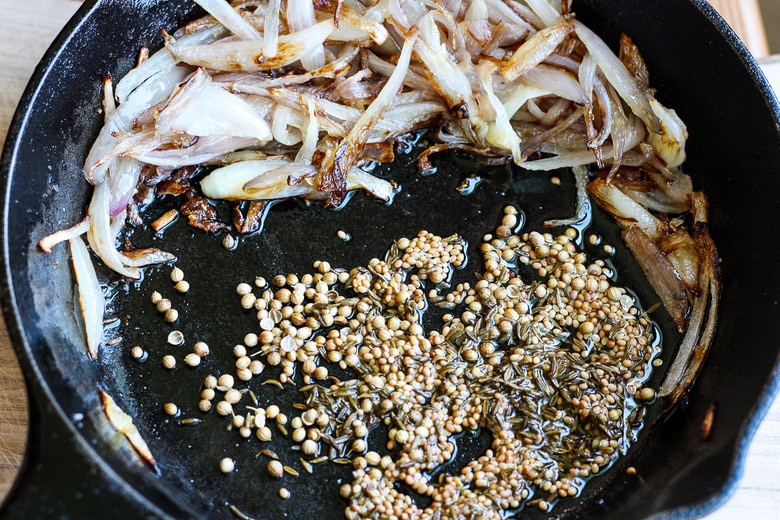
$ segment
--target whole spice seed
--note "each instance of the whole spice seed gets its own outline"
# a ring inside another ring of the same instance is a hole
[[[270,460],[267,466],[267,473],[273,478],[282,478],[284,471],[284,467],[282,463],[277,460]]]
[[[189,353],[184,357],[184,361],[188,366],[193,367],[197,367],[201,362],[201,357],[195,353]]]
[[[182,270],[178,267],[174,267],[171,271],[170,276],[172,282],[177,283],[183,280],[184,278],[184,274]]]
[[[130,354],[133,359],[137,361],[144,361],[148,356],[147,352],[141,347],[136,345],[130,349]]]
[[[233,459],[226,457],[221,459],[219,463],[219,468],[221,472],[227,474],[233,472],[235,468],[235,464]]]
[[[181,331],[175,330],[170,332],[167,338],[167,342],[171,345],[177,346],[183,344],[185,340],[184,335]]]
[[[164,320],[168,323],[173,323],[177,321],[179,316],[179,314],[177,310],[172,308],[165,311],[164,316]]]
[[[193,347],[193,353],[202,358],[206,356],[210,353],[210,348],[206,343],[201,341],[196,343]]]
[[[576,495],[588,477],[601,471],[627,446],[626,424],[631,435],[642,424],[642,401],[654,399],[656,391],[644,385],[658,353],[651,323],[621,287],[611,285],[612,272],[602,260],[591,261],[576,247],[577,232],[516,234],[517,210],[507,209],[496,234],[486,235],[481,248],[485,269],[478,281],[434,290],[424,285],[450,279],[452,269],[465,263],[464,242],[457,236],[442,238],[427,232],[395,242],[385,260],[373,259],[367,266],[347,271],[335,270],[326,262],[315,262],[315,274],[274,276],[273,289],[264,291],[255,306],[260,333],[248,333],[234,351],[237,376],[261,356],[280,374],[261,383],[285,390],[299,369],[306,383],[299,390],[303,401],[291,405],[301,413],[290,420],[293,449],[310,458],[308,466],[328,460],[353,467],[354,480],[345,488],[353,510],[380,507],[382,497],[395,497],[405,503],[404,510],[414,516],[417,507],[397,492],[394,482],[402,481],[432,500],[430,508],[442,508],[440,517],[453,517],[477,503],[486,519],[500,511],[518,508],[536,490],[537,498],[527,504],[547,511],[555,498]],[[455,455],[451,436],[483,428],[494,437],[491,449],[456,474],[442,476],[437,489],[422,478]],[[284,429],[286,414],[274,403],[264,408],[250,408],[253,416],[236,427],[243,437],[251,427],[260,442],[273,441],[267,419]],[[450,309],[439,331],[425,332],[420,319],[429,299]],[[397,450],[397,456],[380,456],[368,443],[370,431],[383,421],[389,426],[388,449]],[[331,375],[328,362],[356,371],[361,377],[343,381]],[[512,271],[519,264],[531,269],[528,282]],[[219,387],[227,401],[233,381]],[[503,478],[504,471],[513,472],[513,481]]]
[[[163,404],[163,409],[166,414],[170,416],[174,416],[178,415],[179,411],[179,410],[178,406],[174,403],[170,402]]]
[[[165,355],[162,359],[162,366],[165,368],[170,370],[175,368],[176,364],[176,359],[171,355]]]

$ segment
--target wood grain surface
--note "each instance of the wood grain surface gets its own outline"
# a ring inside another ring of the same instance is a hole
[[[0,79],[0,147],[4,141],[15,107],[33,70],[47,48],[67,21],[82,3],[76,0],[0,0]],[[753,520],[775,519],[780,516],[780,430],[780,401],[776,401],[762,422],[751,444],[743,474],[737,489],[726,504],[707,518],[711,520],[722,520],[749,517]],[[6,495],[22,462],[26,441],[28,414],[23,378],[8,338],[5,323],[0,316],[0,499]],[[756,56],[765,56],[767,52],[764,30],[756,2],[752,0],[712,0],[713,5],[721,11]],[[780,70],[780,61],[774,61],[772,66]]]

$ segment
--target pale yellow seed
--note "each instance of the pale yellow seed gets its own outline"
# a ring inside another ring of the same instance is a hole
[[[234,388],[225,391],[224,400],[231,404],[237,404],[241,400],[242,394],[240,391]]]
[[[221,416],[227,416],[232,415],[233,410],[231,404],[224,400],[218,402],[216,408],[217,413]]]
[[[233,472],[235,468],[235,464],[232,458],[226,457],[221,459],[219,463],[219,468],[221,472],[227,474]]]
[[[234,377],[229,374],[222,374],[217,381],[217,386],[231,388],[234,386]]]
[[[176,364],[176,359],[171,355],[165,355],[162,359],[162,366],[167,369],[171,369],[175,368]]]
[[[208,345],[204,342],[197,342],[193,347],[193,352],[200,357],[205,357],[210,353],[210,349]]]
[[[311,439],[307,439],[302,443],[301,448],[302,453],[308,456],[312,456],[316,455],[319,450],[319,446],[318,443]]]
[[[174,267],[171,272],[170,275],[171,280],[175,283],[182,281],[184,278],[184,274],[182,270],[178,267]]]
[[[175,309],[169,309],[165,312],[164,316],[164,320],[168,323],[172,323],[178,320],[179,314],[177,310]]]
[[[193,367],[197,367],[201,362],[201,357],[198,355],[194,353],[189,353],[184,357],[184,361],[188,366]]]
[[[270,460],[267,466],[267,471],[270,476],[274,478],[281,478],[284,472],[283,465],[280,461],[276,460]]]

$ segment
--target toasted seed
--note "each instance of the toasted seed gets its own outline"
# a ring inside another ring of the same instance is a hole
[[[258,453],[258,457],[260,455],[265,456],[273,460],[279,460],[279,458],[277,454],[271,450],[265,449],[263,450],[262,450]]]
[[[197,367],[201,362],[201,357],[195,353],[189,353],[184,357],[184,361],[188,366],[193,367]]]
[[[174,267],[171,272],[170,275],[171,280],[175,283],[182,281],[184,278],[184,274],[182,270],[178,267]]]
[[[165,355],[162,359],[162,366],[167,369],[171,370],[171,369],[175,368],[176,364],[176,359],[171,355]]]
[[[164,316],[164,320],[168,323],[172,323],[177,321],[179,317],[179,312],[175,309],[172,308],[165,311]]]
[[[284,472],[284,467],[280,461],[276,460],[271,460],[267,466],[267,471],[270,476],[274,478],[281,478]]]
[[[226,474],[230,473],[234,470],[235,466],[235,462],[230,457],[226,457],[221,459],[219,463],[219,468],[221,472]]]

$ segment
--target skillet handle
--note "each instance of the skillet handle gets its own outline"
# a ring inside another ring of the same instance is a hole
[[[123,519],[158,518],[131,496],[131,492],[106,476],[98,463],[87,454],[76,440],[72,432],[65,426],[57,413],[38,389],[30,388],[30,424],[26,454],[21,470],[9,494],[0,508],[0,519],[4,520],[53,518],[86,519],[112,518],[112,520]]]

